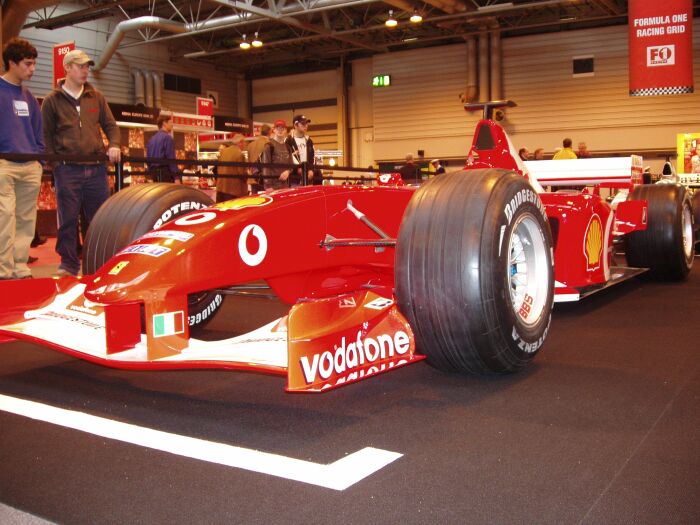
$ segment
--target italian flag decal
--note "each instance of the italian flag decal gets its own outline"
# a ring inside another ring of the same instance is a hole
[[[153,331],[154,337],[161,337],[184,333],[184,311],[178,311],[153,315]]]

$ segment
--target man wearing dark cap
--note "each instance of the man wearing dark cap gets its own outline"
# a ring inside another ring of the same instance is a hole
[[[109,196],[106,167],[97,157],[106,154],[100,130],[104,132],[109,141],[107,155],[110,162],[119,162],[121,153],[119,146],[119,129],[103,95],[87,82],[89,67],[95,64],[84,51],[75,49],[67,53],[63,61],[66,77],[43,101],[42,112],[46,153],[70,156],[75,155],[95,156],[95,160],[76,160],[68,159],[54,164],[54,176],[57,202],[58,230],[56,249],[61,258],[56,276],[77,275],[82,267],[77,252],[78,218],[82,207],[87,227],[100,206]]]
[[[312,121],[304,115],[296,115],[293,119],[293,128],[292,132],[286,141],[292,152],[293,163],[299,167],[294,170],[293,177],[294,182],[299,181],[303,184],[306,177],[306,184],[312,184],[314,181],[314,147],[313,142],[307,134],[308,124]],[[320,176],[318,183],[321,183]]]

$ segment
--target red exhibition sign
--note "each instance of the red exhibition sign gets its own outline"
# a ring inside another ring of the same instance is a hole
[[[213,116],[213,100],[210,98],[200,97],[196,97],[197,105],[197,115]]]
[[[63,64],[63,60],[65,55],[72,50],[75,49],[75,42],[71,41],[53,45],[53,86],[57,87],[59,81],[65,79],[65,72]]]
[[[662,2],[652,2],[648,0],[629,0],[629,95],[637,96],[667,95],[689,93],[693,93],[692,21],[693,17],[692,0],[666,0]]]

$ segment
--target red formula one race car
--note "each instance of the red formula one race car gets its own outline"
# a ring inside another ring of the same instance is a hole
[[[203,193],[177,184],[153,184],[131,187],[110,198],[91,223],[84,249],[85,277],[0,282],[0,332],[6,339],[21,338],[41,343],[74,356],[110,366],[135,369],[232,368],[286,375],[288,391],[320,392],[423,359],[446,371],[512,373],[526,365],[543,347],[557,290],[567,297],[606,285],[617,273],[610,263],[617,232],[628,240],[628,254],[661,277],[683,277],[693,260],[683,255],[692,241],[692,228],[687,232],[686,194],[635,188],[629,201],[606,203],[598,194],[543,194],[531,171],[520,164],[504,131],[487,117],[478,123],[467,169],[435,178],[419,188],[391,186],[305,187],[246,197],[213,205]],[[287,315],[250,333],[220,341],[200,341],[195,334],[220,309],[223,294],[251,289],[263,280],[290,309]],[[487,113],[497,104],[486,104]]]

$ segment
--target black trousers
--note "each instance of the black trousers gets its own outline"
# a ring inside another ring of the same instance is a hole
[[[162,166],[160,167],[150,168],[148,171],[148,176],[155,182],[175,182],[175,174],[171,172],[168,166]]]

